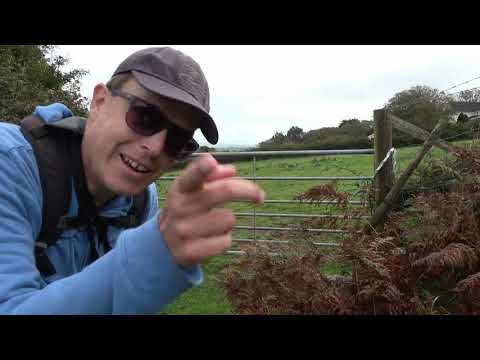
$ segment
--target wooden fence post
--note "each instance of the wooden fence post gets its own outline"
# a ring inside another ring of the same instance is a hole
[[[426,141],[430,136],[429,132],[397,117],[391,114],[392,113],[387,113],[386,115],[392,123],[393,128],[421,140]],[[436,137],[433,141],[433,145],[449,153],[455,154],[460,152],[461,154],[462,149],[444,140]]]
[[[380,109],[378,110],[374,110],[374,139],[375,161],[375,170],[387,155],[388,151],[392,148],[392,120],[388,117],[385,109]],[[376,207],[380,205],[392,187],[394,182],[393,159],[391,155],[387,162],[383,166],[375,178],[375,205]]]
[[[389,212],[396,202],[400,192],[410,177],[433,145],[434,143],[438,142],[437,135],[447,122],[445,119],[441,119],[425,141],[421,149],[416,155],[415,159],[409,164],[407,168],[399,177],[397,181],[385,197],[382,203],[377,206],[369,224],[370,228],[382,227],[385,219]],[[367,225],[365,229],[370,230]]]

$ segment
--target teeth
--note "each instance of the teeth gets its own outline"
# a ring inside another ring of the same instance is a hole
[[[124,155],[122,153],[122,156],[121,156],[124,161],[125,162],[132,168],[137,171],[142,172],[146,172],[149,170],[141,164],[140,164],[135,161],[128,158]]]

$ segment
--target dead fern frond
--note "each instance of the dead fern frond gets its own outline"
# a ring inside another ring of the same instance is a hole
[[[295,196],[294,199],[312,203],[318,203],[322,201],[328,200],[336,202],[337,206],[345,207],[349,204],[348,195],[346,192],[339,192],[336,188],[337,186],[335,182],[332,182],[327,184],[313,187],[310,189]]]
[[[459,282],[457,285],[454,290],[455,292],[464,293],[471,293],[476,291],[480,291],[480,272],[479,272],[469,276],[465,279]]]
[[[425,274],[437,276],[445,272],[452,274],[457,270],[464,270],[473,271],[478,265],[478,256],[474,248],[460,243],[449,244],[449,245],[440,251],[434,252],[413,262],[412,266],[415,268],[421,268]]]
[[[465,279],[459,282],[453,291],[457,292],[464,300],[466,300],[473,305],[480,307],[480,272],[474,274],[469,276]]]
[[[480,272],[474,274],[469,276],[463,280],[458,283],[454,290],[459,296],[460,300],[459,309],[463,310],[463,312],[474,314],[480,313]]]
[[[397,246],[395,243],[395,238],[391,236],[376,238],[369,244],[369,248],[374,251],[378,252],[379,251],[389,251],[395,248],[397,248]]]

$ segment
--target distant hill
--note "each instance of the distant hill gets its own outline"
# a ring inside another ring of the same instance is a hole
[[[246,145],[238,144],[218,143],[220,144],[212,145],[202,145],[200,148],[200,152],[233,152],[246,151],[251,150],[256,148],[256,145]]]
[[[236,151],[254,148],[256,146],[254,145],[249,145],[231,144],[218,144],[214,146],[212,146],[216,149],[214,150],[219,152],[222,151]]]

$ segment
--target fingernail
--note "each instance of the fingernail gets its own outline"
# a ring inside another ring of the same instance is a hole
[[[231,164],[226,165],[224,166],[228,169],[232,169],[230,170],[235,174],[237,170],[235,166]]]
[[[266,198],[266,194],[265,191],[261,190],[260,195],[259,201],[257,202],[262,203],[264,202]]]
[[[200,171],[204,176],[208,175],[211,171],[212,167],[210,163],[208,162],[202,162],[199,167]]]

